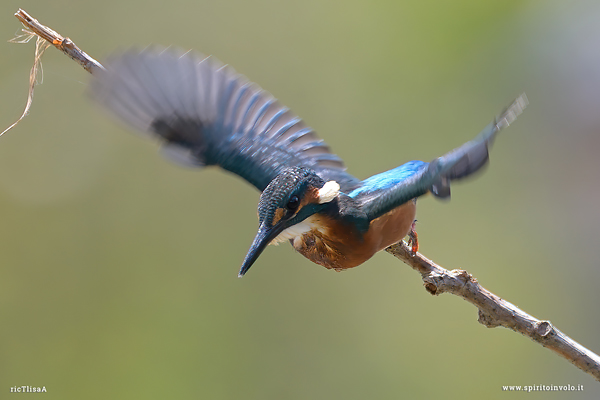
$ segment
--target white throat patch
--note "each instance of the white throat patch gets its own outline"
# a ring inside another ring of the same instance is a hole
[[[319,204],[322,204],[330,202],[334,199],[339,195],[340,188],[339,184],[335,181],[327,181],[324,185],[318,192],[318,198]]]
[[[320,220],[313,215],[301,222],[286,229],[282,232],[275,238],[269,244],[277,245],[282,242],[294,239],[300,237],[305,234],[314,230],[321,232],[324,230],[319,221]]]
[[[287,241],[293,239],[302,235],[305,233],[310,232],[313,226],[311,222],[309,221],[310,217],[305,220],[282,231],[276,238],[272,240],[269,244],[278,245],[279,243]]]

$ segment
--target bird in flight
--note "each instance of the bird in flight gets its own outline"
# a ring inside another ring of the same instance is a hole
[[[201,167],[215,165],[240,176],[262,192],[258,206],[259,228],[237,276],[243,276],[255,262],[268,244],[289,241],[296,250],[314,263],[339,271],[360,265],[379,251],[409,235],[413,253],[419,249],[414,226],[417,198],[430,192],[438,198],[448,198],[450,194],[450,181],[464,178],[477,171],[488,162],[488,149],[498,131],[510,125],[527,105],[527,98],[522,94],[471,141],[430,162],[411,161],[398,167],[361,180],[347,173],[343,162],[304,122],[267,92],[216,59],[191,52],[154,47],[140,51],[130,50],[112,56],[104,65],[106,69],[95,72],[90,88],[91,97],[125,123],[158,139],[162,144],[162,153],[172,161],[186,166]]]

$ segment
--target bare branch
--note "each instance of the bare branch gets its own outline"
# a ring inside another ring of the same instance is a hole
[[[460,297],[475,305],[479,310],[479,322],[489,328],[503,326],[530,338],[534,341],[564,357],[581,370],[590,374],[600,381],[600,357],[571,339],[553,326],[549,321],[541,321],[524,312],[512,304],[502,299],[481,286],[468,272],[461,270],[447,270],[436,264],[419,253],[412,255],[408,246],[402,241],[387,248],[388,252],[421,273],[425,288],[430,294],[437,295],[446,292]],[[82,51],[68,38],[63,37],[51,29],[41,24],[24,11],[20,9],[15,15],[28,29],[25,36],[31,32],[47,41],[76,61],[91,74],[97,69],[104,69],[102,65]]]
[[[58,49],[77,62],[88,72],[93,73],[95,69],[104,69],[102,65],[77,47],[73,41],[67,37],[64,37],[48,27],[39,23],[36,19],[20,8],[15,14],[16,18],[18,18],[29,31],[53,45]]]
[[[600,357],[573,340],[553,326],[550,322],[537,319],[497,296],[481,286],[475,278],[464,270],[447,270],[428,259],[419,253],[412,255],[408,246],[403,242],[398,242],[385,250],[410,266],[421,274],[426,290],[433,295],[438,295],[446,292],[461,297],[476,306],[479,310],[479,322],[489,328],[500,326],[506,327],[527,337],[567,359],[578,368],[590,374],[600,381]]]
[[[87,71],[91,73],[99,69],[105,69],[102,65],[77,47],[70,39],[62,36],[50,28],[41,24],[22,9],[19,9],[15,15],[24,25],[23,33],[12,39],[8,42],[17,43],[27,43],[34,37],[36,37],[36,48],[35,52],[34,63],[30,71],[29,88],[28,97],[25,108],[21,116],[10,126],[0,133],[1,136],[13,128],[28,114],[32,104],[36,84],[42,83],[42,68],[41,57],[47,48],[52,45],[66,54],[72,59],[76,61]]]

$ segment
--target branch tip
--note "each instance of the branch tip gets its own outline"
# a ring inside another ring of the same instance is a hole
[[[525,336],[560,355],[583,371],[593,376],[600,381],[600,357],[562,333],[548,321],[539,320],[481,286],[477,279],[466,271],[458,269],[450,271],[436,264],[419,253],[411,256],[409,246],[402,241],[388,247],[386,251],[410,266],[421,274],[425,289],[432,295],[438,295],[446,292],[460,297],[476,306],[478,310],[478,322],[489,328],[501,326],[512,330]]]

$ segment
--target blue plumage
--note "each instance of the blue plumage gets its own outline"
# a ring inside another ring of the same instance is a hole
[[[524,97],[519,98],[475,139],[431,162],[413,161],[361,181],[346,172],[342,160],[330,152],[329,147],[300,119],[268,93],[216,59],[170,49],[149,48],[138,53],[131,51],[115,56],[106,64],[106,71],[99,71],[91,86],[91,95],[120,119],[142,131],[149,132],[163,142],[163,153],[172,160],[181,164],[197,167],[217,165],[242,177],[262,191],[277,176],[289,167],[309,167],[325,181],[337,181],[342,192],[358,202],[369,219],[373,219],[406,202],[430,191],[438,197],[448,197],[450,181],[468,176],[486,164],[488,157],[488,147],[498,130],[512,122],[527,104]]]
[[[362,181],[360,187],[348,193],[348,196],[354,198],[358,197],[359,195],[372,194],[379,191],[390,189],[396,185],[409,178],[423,169],[429,164],[422,161],[414,160],[395,168],[370,177]]]
[[[106,70],[96,73],[90,89],[91,96],[123,121],[160,139],[165,147],[164,154],[177,163],[197,167],[208,165],[217,165],[242,177],[262,191],[277,175],[290,166],[305,166],[319,173],[325,180],[338,180],[345,190],[358,186],[360,181],[346,172],[342,160],[330,152],[329,147],[289,109],[281,105],[273,96],[217,60],[192,53],[184,53],[177,50],[149,48],[139,52],[130,51],[113,57],[105,64]]]
[[[244,275],[269,242],[289,239],[296,250],[315,263],[338,270],[360,265],[378,251],[400,240],[411,231],[416,209],[415,199],[429,192],[440,198],[450,197],[450,182],[469,176],[481,169],[488,161],[488,148],[498,131],[511,123],[528,103],[522,95],[473,140],[430,162],[412,161],[361,181],[347,172],[341,159],[300,119],[268,93],[217,60],[175,50],[150,48],[140,52],[130,51],[113,57],[102,70],[95,72],[91,87],[91,96],[121,120],[161,141],[164,155],[177,163],[197,167],[216,165],[240,176],[262,192],[259,208],[259,230],[243,264],[240,275]]]

